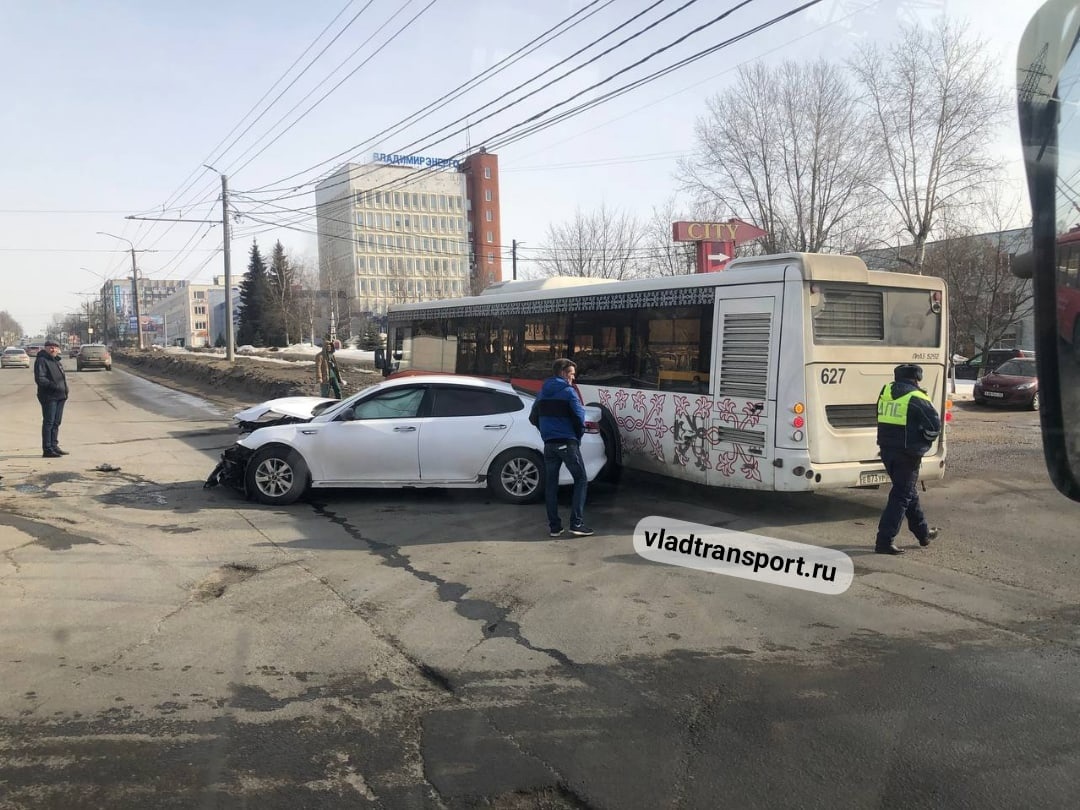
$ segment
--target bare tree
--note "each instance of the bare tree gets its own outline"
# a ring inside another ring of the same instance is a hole
[[[697,150],[694,157],[680,161],[681,187],[693,195],[699,207],[723,218],[733,215],[756,224],[767,232],[761,243],[765,252],[804,251],[812,252],[846,248],[847,227],[867,207],[878,168],[856,93],[841,69],[822,61],[805,65],[789,62],[774,68],[758,65],[741,69],[735,84],[707,101],[708,112],[696,123]]]
[[[925,247],[924,273],[944,278],[949,288],[950,342],[958,351],[971,346],[977,354],[994,347],[1031,313],[1033,298],[1031,281],[1015,277],[1011,270],[1011,257],[1029,249],[1031,235],[1025,230],[1009,229],[1018,219],[1019,201],[1003,203],[997,186],[989,186],[974,205],[964,209],[975,228],[944,215],[940,227],[947,237]],[[978,229],[987,227],[993,229],[979,234]]]
[[[4,346],[18,345],[24,334],[23,326],[6,311],[0,311],[0,343]]]
[[[577,210],[572,220],[561,224],[549,224],[546,243],[541,247],[536,262],[542,276],[572,276],[611,279],[624,279],[638,276],[640,260],[639,254],[644,231],[634,216],[603,205],[590,215]]]
[[[910,236],[913,250],[903,261],[919,273],[925,258],[925,247],[945,208],[965,204],[976,190],[992,178],[998,166],[986,153],[1005,108],[1004,97],[994,80],[997,68],[984,43],[969,36],[965,27],[947,22],[932,30],[905,26],[902,39],[884,54],[872,45],[864,48],[850,65],[863,91],[864,106],[870,113],[876,148],[885,169],[884,181],[877,186],[879,199],[892,210],[902,231]]]
[[[695,265],[695,245],[690,242],[675,242],[672,238],[672,222],[687,219],[685,213],[678,210],[675,197],[669,197],[662,205],[653,207],[651,214],[644,223],[641,244],[643,249],[640,270],[641,276],[673,276],[693,273]]]

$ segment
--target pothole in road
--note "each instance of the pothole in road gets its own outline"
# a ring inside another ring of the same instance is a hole
[[[208,601],[219,598],[224,594],[228,587],[247,580],[259,572],[256,566],[236,563],[230,563],[222,566],[195,586],[195,596],[201,601]]]

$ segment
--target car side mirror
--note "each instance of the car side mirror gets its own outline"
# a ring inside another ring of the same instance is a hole
[[[1020,132],[1032,211],[1032,241],[1030,276],[1033,288],[1040,412],[1046,467],[1056,488],[1071,499],[1080,501],[1080,388],[1080,184],[1080,122],[1074,114],[1080,102],[1080,52],[1075,48],[1080,30],[1080,2],[1076,0],[1049,0],[1031,19],[1020,42],[1017,67],[1017,100]],[[1027,273],[1026,257],[1018,269]]]

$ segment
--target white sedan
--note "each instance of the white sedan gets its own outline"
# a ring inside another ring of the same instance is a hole
[[[387,380],[337,403],[309,396],[275,400],[237,414],[236,421],[251,431],[223,453],[222,461],[208,479],[207,486],[227,482],[267,505],[285,505],[297,500],[308,488],[349,487],[387,487],[490,488],[499,499],[515,504],[541,500],[544,489],[543,440],[528,418],[534,397],[505,382],[464,376],[426,375]],[[598,406],[587,406],[586,432],[581,441],[581,451],[589,480],[595,479],[607,462]],[[560,474],[560,485],[573,483],[564,466]],[[275,423],[262,428],[258,424],[262,418]]]

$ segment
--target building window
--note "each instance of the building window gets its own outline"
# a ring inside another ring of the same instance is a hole
[[[485,195],[485,201],[490,202],[492,201],[492,192],[490,189],[486,189],[484,193]]]
[[[493,232],[489,230],[489,231],[486,232],[486,238],[487,242],[492,243],[493,241]]]
[[[375,202],[376,206],[383,206],[383,193],[376,190],[375,195]]]
[[[399,216],[395,216],[394,221],[394,228],[399,231],[402,227],[402,218],[399,214]]]
[[[403,206],[406,210],[410,208],[410,193],[403,193]]]
[[[428,210],[428,194],[421,194],[421,206],[423,210]]]
[[[494,262],[494,253],[490,251],[487,255],[487,263],[489,264],[493,264]]]
[[[419,195],[416,193],[412,193],[411,198],[412,196],[412,209],[419,209]]]
[[[401,192],[393,192],[393,208],[401,208]]]
[[[484,178],[487,179],[491,179],[491,172],[490,167],[485,167],[484,170]]]
[[[491,222],[493,221],[493,215],[491,210],[486,208],[485,213],[485,217],[486,221]]]

